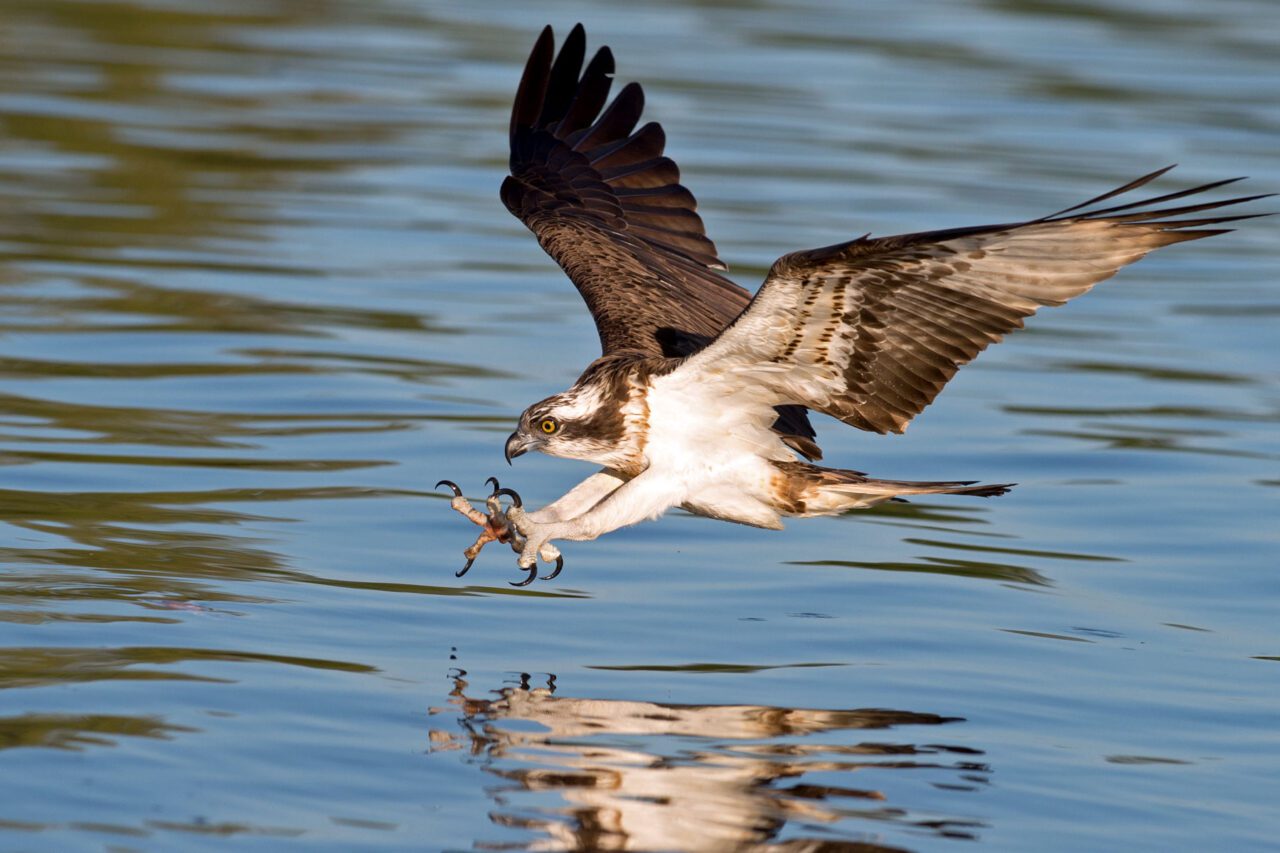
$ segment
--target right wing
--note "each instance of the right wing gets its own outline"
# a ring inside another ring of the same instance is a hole
[[[799,404],[833,416],[850,425],[877,433],[900,432],[932,401],[959,368],[1044,306],[1058,305],[1081,294],[1156,248],[1222,233],[1225,229],[1203,228],[1252,216],[1168,219],[1262,198],[1254,196],[1152,210],[1148,206],[1199,193],[1232,182],[1222,181],[1146,200],[1083,213],[1079,211],[1145,184],[1164,173],[1165,168],[1061,213],[1026,222],[858,240],[779,258],[752,304],[711,344],[676,369],[714,393],[730,395],[745,405]]]

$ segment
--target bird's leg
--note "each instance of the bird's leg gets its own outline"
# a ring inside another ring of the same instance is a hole
[[[496,538],[486,526],[479,535],[474,543],[468,548],[463,551],[466,562],[463,568],[456,573],[456,577],[461,577],[467,573],[473,564],[475,559],[486,544]]]
[[[512,532],[511,545],[516,554],[523,554],[527,546],[526,539],[510,521],[511,513],[517,512],[533,524],[544,524],[577,516],[594,506],[614,491],[626,481],[622,476],[608,469],[603,469],[579,484],[557,500],[539,510],[526,513],[518,495],[510,490],[502,490],[513,497],[513,506],[506,514]],[[555,579],[563,569],[564,563],[563,557],[555,546],[548,542],[536,549],[544,562],[555,562],[555,568],[549,573],[541,577],[545,580]],[[527,567],[521,564],[530,574],[522,581],[512,583],[517,586],[529,585],[536,576],[536,561]]]
[[[513,522],[514,517],[527,518],[520,496],[513,489],[499,488],[494,491],[494,497],[504,494],[512,498],[513,504],[504,517],[508,522],[511,533],[511,542],[513,550],[522,555],[517,564],[529,573],[524,580],[510,583],[514,586],[525,586],[531,583],[537,576],[536,558],[526,564],[524,554],[531,550],[527,539]],[[554,570],[542,578],[548,580],[557,577],[563,568],[563,558],[558,549],[548,541],[532,547],[532,551],[541,554],[543,561],[556,563]]]
[[[538,557],[548,562],[555,561],[558,567],[547,577],[555,577],[564,563],[559,551],[552,543],[553,539],[590,540],[610,531],[656,517],[672,506],[677,505],[684,499],[683,486],[670,478],[647,471],[614,489],[583,512],[570,519],[545,522],[535,519],[531,513],[526,513],[518,500],[506,513],[511,526],[527,538],[517,564],[531,574],[520,586],[533,580]]]
[[[437,486],[447,486],[455,493],[450,507],[483,528],[475,543],[463,552],[468,562],[457,576],[465,574],[485,545],[493,541],[507,542],[517,554],[524,555],[527,548],[527,539],[512,522],[512,512],[518,512],[531,525],[541,525],[577,517],[598,504],[627,480],[609,469],[603,469],[580,483],[556,501],[539,510],[526,513],[519,495],[514,490],[501,488],[495,477],[485,481],[493,485],[493,490],[486,500],[487,515],[475,509],[462,495],[460,488],[450,481],[441,481]],[[549,580],[558,576],[564,565],[563,557],[553,544],[545,542],[533,550],[548,563],[555,562],[555,568],[542,578]],[[536,575],[536,557],[529,567],[521,561],[521,567],[529,571],[529,577],[512,585],[522,586],[532,582]],[[504,494],[512,498],[512,507],[504,512],[500,499]]]
[[[467,561],[463,568],[456,573],[457,578],[465,575],[484,546],[492,541],[510,542],[514,550],[520,553],[525,540],[510,524],[500,502],[500,494],[511,490],[501,490],[497,479],[491,477],[486,482],[492,482],[494,490],[486,499],[487,514],[475,509],[462,494],[461,490],[455,483],[445,480],[440,481],[437,486],[448,486],[455,494],[450,504],[452,508],[483,529],[474,543],[462,553]]]
[[[527,517],[535,523],[542,523],[567,520],[578,516],[598,503],[626,481],[623,476],[609,469],[603,469],[584,480],[552,503],[538,510],[526,513]]]
[[[487,525],[487,529],[492,530],[497,541],[510,543],[513,549],[519,552],[524,544],[524,537],[511,524],[506,513],[502,508],[500,497],[504,494],[513,495],[513,500],[517,506],[520,502],[519,495],[512,490],[501,488],[498,479],[490,476],[485,483],[492,483],[493,490],[486,500],[486,508],[489,512]]]
[[[436,485],[436,489],[446,485],[454,493],[454,497],[450,503],[451,508],[479,526],[485,526],[488,520],[486,515],[473,508],[468,500],[463,495],[459,486],[451,481],[441,480]]]

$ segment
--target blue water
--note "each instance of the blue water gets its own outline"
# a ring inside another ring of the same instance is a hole
[[[1280,619],[1276,220],[1249,220],[1234,233],[1161,251],[983,355],[900,437],[871,436],[824,419],[817,425],[829,462],[887,477],[1020,483],[1002,499],[936,498],[761,532],[680,514],[566,548],[564,575],[517,591],[514,554],[491,547],[463,580],[453,577],[475,532],[430,485],[447,476],[481,497],[494,473],[536,505],[557,497],[592,469],[535,455],[504,466],[501,444],[524,406],[566,386],[599,351],[595,331],[572,286],[499,202],[510,97],[537,30],[585,22],[590,44],[612,46],[622,80],[640,80],[731,274],[753,290],[778,254],[852,238],[1044,215],[1175,161],[1160,191],[1247,174],[1246,192],[1280,191],[1280,8],[1267,0],[1218,2],[753,3],[525,4],[9,0],[0,57],[0,726],[0,850],[428,849],[633,850],[1268,850],[1280,831]]]

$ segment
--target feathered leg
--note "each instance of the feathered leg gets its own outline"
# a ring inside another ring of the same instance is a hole
[[[493,484],[493,490],[486,500],[487,514],[477,511],[462,494],[461,490],[455,483],[445,480],[440,481],[436,487],[447,486],[454,492],[454,497],[451,501],[450,507],[483,528],[473,545],[464,550],[463,554],[467,561],[463,568],[456,573],[457,578],[465,575],[484,546],[492,541],[509,542],[518,554],[522,551],[524,540],[511,526],[506,515],[501,506],[500,497],[503,491],[497,479],[492,477],[485,481]]]
[[[651,469],[620,485],[581,514],[564,520],[540,523],[518,505],[508,510],[508,517],[518,532],[527,538],[517,565],[531,571],[540,555],[545,560],[559,559],[559,551],[551,542],[556,539],[579,541],[592,540],[607,532],[659,516],[667,509],[681,503],[685,497],[683,484],[655,473]]]
[[[455,493],[450,507],[483,528],[475,543],[463,552],[467,562],[457,574],[459,578],[468,571],[484,546],[493,541],[508,542],[516,553],[523,554],[526,549],[526,539],[511,523],[510,517],[513,510],[519,509],[519,515],[531,524],[546,524],[571,519],[590,509],[627,481],[624,477],[608,469],[603,469],[580,483],[556,501],[539,510],[526,513],[519,495],[513,490],[501,488],[496,478],[489,478],[486,482],[493,484],[494,490],[486,500],[487,514],[476,509],[462,495],[460,488],[450,481],[441,481],[437,486],[447,486]],[[544,560],[556,564],[555,570],[542,577],[548,580],[556,577],[563,567],[563,558],[553,545],[547,543],[533,551],[540,551]],[[512,510],[503,511],[500,500],[503,495],[511,497],[513,504]],[[529,577],[512,585],[523,586],[531,582],[536,575],[536,570],[530,570]],[[521,565],[528,570],[532,566]]]

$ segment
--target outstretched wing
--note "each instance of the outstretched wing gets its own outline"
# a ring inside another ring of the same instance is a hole
[[[1087,211],[1103,201],[1142,186],[1172,168],[1168,167],[1058,214],[1027,222],[859,240],[784,256],[776,262],[752,303],[719,338],[680,367],[692,377],[726,377],[722,390],[749,389],[753,404],[796,403],[829,414],[855,427],[880,433],[903,431],[914,416],[924,409],[964,363],[1017,327],[1040,307],[1063,304],[1156,248],[1225,232],[1210,226],[1251,217],[1243,215],[1172,219],[1264,197],[1254,196],[1158,209],[1150,207],[1234,182],[1221,181],[1143,201]]]
[[[553,62],[554,42],[551,27],[544,28],[528,60],[514,104],[510,128],[511,174],[502,184],[501,197],[508,209],[525,223],[578,288],[596,322],[604,355],[626,349],[665,356],[686,355],[715,337],[749,303],[749,293],[711,270],[725,268],[705,231],[692,194],[680,184],[678,166],[663,154],[666,134],[656,122],[635,130],[645,102],[640,85],[629,82],[605,108],[614,69],[612,53],[602,47],[582,72],[586,49],[583,27],[573,28]]]
[[[510,128],[510,176],[502,183],[501,196],[505,206],[531,230],[545,250],[559,263],[582,295],[596,323],[604,355],[626,350],[664,357],[686,357],[712,341],[750,302],[750,293],[712,270],[725,268],[696,211],[695,197],[679,183],[679,167],[663,154],[666,137],[660,125],[651,122],[636,130],[645,100],[639,83],[628,83],[606,108],[614,67],[611,51],[603,46],[582,71],[586,38],[582,25],[576,25],[555,57],[552,28],[543,29],[527,62],[514,103]],[[822,458],[804,408],[782,405],[775,428],[793,448],[812,459]]]

